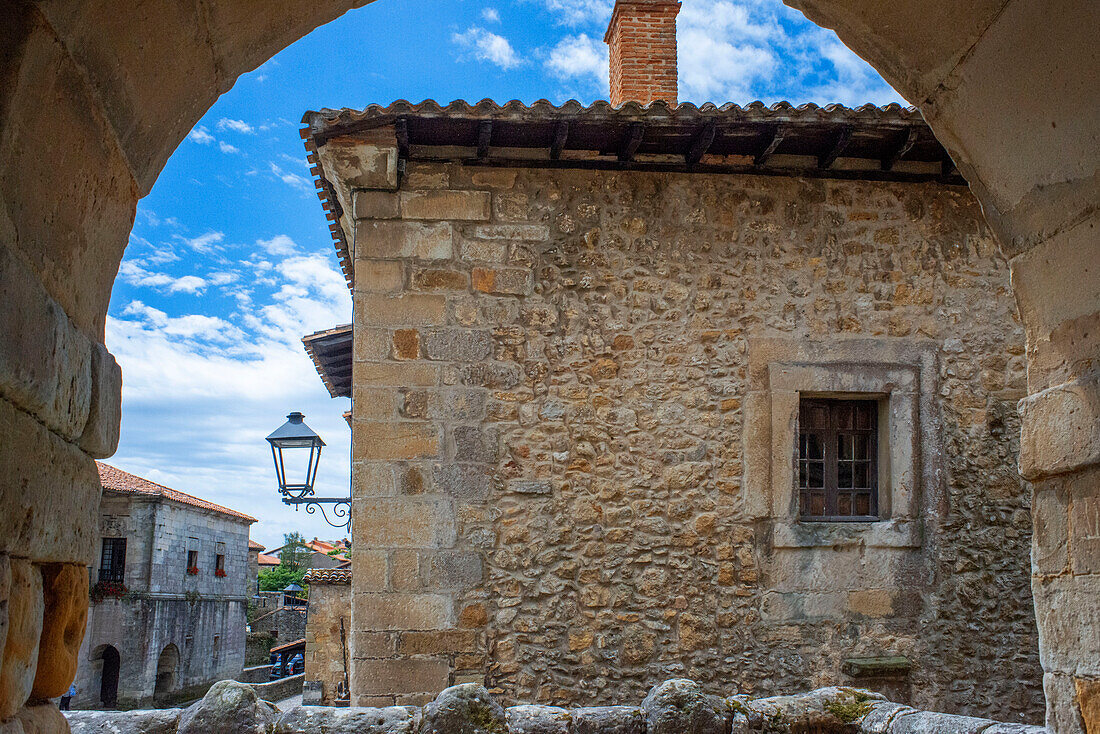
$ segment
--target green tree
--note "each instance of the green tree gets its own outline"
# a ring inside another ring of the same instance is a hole
[[[261,570],[258,575],[260,591],[281,591],[293,582],[301,586],[306,569],[295,570],[281,565]]]
[[[284,545],[279,554],[280,562],[280,567],[284,567],[294,571],[303,571],[307,568],[312,551],[306,546],[304,537],[298,532],[293,532],[284,535]]]

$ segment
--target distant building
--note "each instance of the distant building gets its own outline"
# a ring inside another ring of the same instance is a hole
[[[310,553],[303,558],[303,565],[307,568],[338,568],[350,563],[350,543],[345,539],[333,541],[323,541],[316,538],[303,544]],[[272,550],[267,554],[268,558],[275,558],[275,563],[269,565],[277,565],[282,553],[288,547],[284,545]],[[265,565],[262,561],[260,565]]]
[[[90,575],[93,582],[87,629],[80,652],[74,708],[126,707],[186,699],[201,695],[212,682],[239,676],[244,662],[247,601],[255,589],[250,568],[249,528],[255,518],[155,483],[102,463],[97,463],[103,490],[100,512],[100,556]]]
[[[350,612],[352,604],[351,583],[351,568],[341,569],[309,569],[304,580],[310,587],[310,599],[305,630],[305,679],[303,693],[303,705],[336,705],[347,700],[350,674],[349,664],[350,656],[349,650],[351,625]]]

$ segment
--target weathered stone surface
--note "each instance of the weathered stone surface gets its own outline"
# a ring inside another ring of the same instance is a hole
[[[540,705],[519,705],[507,708],[505,712],[508,730],[509,734],[570,734],[570,723],[572,718],[569,711],[559,707]]]
[[[505,710],[492,698],[483,686],[473,683],[466,683],[445,689],[431,702],[425,706],[421,728],[422,734],[503,734],[507,729]]]
[[[214,684],[202,699],[183,711],[179,721],[178,734],[269,734],[273,732],[279,711],[273,704],[259,699],[251,686],[233,681],[221,681]]]
[[[924,711],[916,711],[911,713],[904,713],[893,720],[889,730],[891,734],[978,734],[989,727],[993,722],[987,719],[954,715]]]
[[[724,734],[729,727],[731,712],[727,703],[717,696],[706,694],[698,684],[688,679],[671,679],[655,686],[643,701],[642,708],[645,712],[648,734]]]
[[[8,616],[7,635],[0,667],[0,721],[9,718],[24,705],[31,693],[35,678],[40,639],[42,631],[44,606],[42,578],[39,568],[26,559],[10,559],[11,578],[8,596],[7,610]]]
[[[1081,467],[1100,463],[1100,373],[1060,385],[1029,396],[1019,403],[1021,419],[1020,474],[1026,478],[1034,480],[1044,476],[1069,472]]]
[[[453,248],[453,233],[450,223],[426,223],[395,221],[383,221],[365,220],[356,229],[356,254],[358,258],[417,258],[425,260],[438,260],[451,258]]]
[[[420,707],[404,706],[393,706],[381,708],[370,708],[360,707],[338,708],[315,706],[298,706],[281,715],[276,725],[275,734],[304,734],[308,732],[322,732],[326,734],[416,734],[421,718]]]
[[[1094,679],[1074,678],[1074,684],[1078,705],[1087,734],[1095,734],[1100,731],[1100,680]]]
[[[62,713],[51,703],[24,707],[17,712],[15,718],[22,727],[23,734],[68,734],[69,727]]]
[[[80,645],[84,635],[89,605],[87,567],[68,564],[49,564],[41,567],[44,596],[43,624],[32,695],[39,699],[52,698],[63,695],[76,675]]]
[[[423,346],[426,358],[433,360],[464,362],[476,362],[486,359],[490,354],[493,344],[487,331],[473,330],[444,329],[446,330],[429,330],[423,334]]]
[[[87,420],[78,441],[80,448],[94,458],[105,458],[111,456],[117,448],[120,433],[122,372],[116,361],[103,345],[93,342],[92,351],[91,390]]]
[[[646,714],[641,707],[621,705],[616,706],[582,707],[570,710],[574,734],[646,734]]]
[[[489,192],[475,191],[433,190],[414,191],[401,191],[401,216],[410,219],[426,219],[468,221],[484,221],[489,219],[490,197]]]
[[[77,711],[63,712],[69,724],[72,734],[175,734],[183,709],[161,709],[156,710],[106,711]]]

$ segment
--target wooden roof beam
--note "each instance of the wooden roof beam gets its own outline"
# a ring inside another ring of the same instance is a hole
[[[710,148],[716,136],[716,123],[712,122],[708,122],[693,141],[689,150],[685,156],[685,160],[688,166],[693,166],[697,164]]]
[[[845,150],[851,140],[853,132],[853,128],[849,124],[841,127],[836,137],[834,144],[828,152],[820,156],[818,160],[818,167],[823,170],[829,169]]]
[[[478,129],[477,152],[477,159],[483,161],[489,157],[490,146],[493,124],[492,120],[483,120],[479,122]]]
[[[409,138],[407,126],[407,122],[405,118],[398,118],[395,122],[395,135],[398,146],[399,158],[407,158],[409,151]]]
[[[561,120],[558,124],[555,130],[555,134],[549,152],[550,160],[559,160],[562,152],[564,149],[568,138],[570,125],[569,120]]]
[[[754,157],[754,165],[759,166],[763,166],[775,151],[785,138],[787,131],[784,125],[780,124],[774,127],[771,137],[766,147]]]
[[[914,145],[919,133],[918,127],[911,127],[905,140],[898,145],[890,154],[881,161],[881,170],[888,171],[892,170],[897,161],[904,157]]]
[[[618,155],[619,162],[630,162],[633,158],[641,144],[644,135],[645,127],[643,123],[639,122],[633,122],[630,126],[622,142]]]

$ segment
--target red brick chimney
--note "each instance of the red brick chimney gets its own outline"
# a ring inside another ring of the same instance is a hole
[[[646,104],[655,100],[663,100],[674,106],[677,102],[677,63],[676,18],[682,4],[675,0],[616,0],[610,22],[604,40],[610,47],[610,103],[617,106],[630,100]]]

